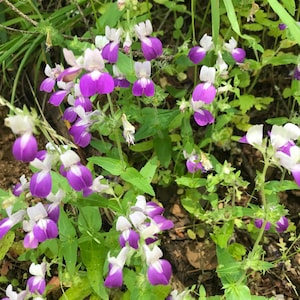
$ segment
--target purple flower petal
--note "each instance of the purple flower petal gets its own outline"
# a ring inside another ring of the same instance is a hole
[[[238,63],[242,63],[244,60],[246,56],[246,53],[244,49],[242,48],[235,48],[231,53],[232,56],[234,60]]]
[[[65,90],[60,90],[58,91],[53,93],[50,98],[49,101],[49,103],[55,106],[59,106],[62,102],[66,96],[68,92]]]
[[[105,280],[104,285],[109,288],[118,288],[122,286],[123,282],[123,278],[122,269],[117,266],[118,265],[109,264],[109,271],[108,275]]]
[[[47,197],[50,193],[52,188],[52,179],[49,171],[41,171],[41,172],[34,173],[30,181],[30,191],[33,196],[43,198]]]
[[[194,90],[192,96],[193,101],[201,101],[207,104],[210,104],[214,99],[216,95],[216,89],[211,83],[207,82],[206,83],[202,83],[197,85]]]
[[[283,232],[288,228],[289,224],[288,219],[284,216],[283,216],[279,219],[280,220],[276,222],[276,229],[278,233],[279,231],[279,233]]]
[[[193,47],[189,50],[188,57],[194,64],[198,64],[199,63],[204,59],[206,55],[206,50],[199,46],[194,46],[196,47]]]
[[[23,242],[24,248],[34,249],[38,247],[39,243],[35,236],[34,237],[33,231],[29,232],[25,235]]]
[[[214,118],[210,112],[206,110],[201,110],[194,113],[194,119],[199,126],[205,126],[214,122]]]
[[[43,91],[49,93],[53,90],[54,86],[55,86],[56,80],[52,78],[47,78],[43,80],[40,86],[40,91]]]
[[[91,171],[86,167],[82,165],[73,165],[67,173],[66,176],[69,183],[74,190],[79,191],[83,189],[84,188],[89,187],[93,184],[93,179]]]
[[[140,238],[140,235],[135,231],[131,229],[128,229],[124,231],[120,234],[119,241],[120,245],[122,248],[125,247],[127,242],[128,242],[129,246],[135,249],[138,249],[138,242]]]
[[[108,73],[102,73],[102,74],[97,83],[97,90],[99,94],[107,94],[111,93],[114,89],[114,81],[112,76]]]
[[[46,282],[44,278],[41,278],[37,276],[33,276],[28,279],[27,284],[28,288],[31,293],[35,293],[37,292],[42,295],[44,292],[46,288]]]
[[[13,225],[13,223],[9,218],[5,218],[0,221],[0,239],[2,239],[5,234],[6,236],[6,233],[10,230]]]
[[[168,260],[163,259],[159,259],[150,265],[148,271],[148,278],[149,282],[153,285],[157,285],[161,284],[164,285],[168,285],[170,279],[172,274],[172,269],[171,265]]]
[[[42,242],[48,239],[51,239],[57,237],[58,233],[58,229],[56,224],[53,220],[49,219],[42,219],[38,221],[38,223],[34,226],[33,231],[33,233],[36,239],[40,242]]]
[[[97,92],[97,83],[102,73],[99,71],[95,70],[95,71],[85,74],[80,78],[80,83],[79,83],[81,94],[85,97],[89,97],[95,95]]]
[[[141,45],[143,54],[147,61],[148,60],[149,61],[156,58],[161,55],[162,55],[163,51],[162,45],[161,41],[157,38],[153,37],[147,37],[143,39]]]
[[[254,221],[254,225],[258,228],[260,229],[263,225],[264,221],[263,219],[257,219]],[[265,228],[266,231],[270,229],[271,227],[271,223],[267,221]]]
[[[299,187],[300,185],[300,164],[296,164],[291,171],[292,174],[296,183],[297,183]]]
[[[118,57],[119,43],[113,42],[106,44],[102,50],[101,54],[103,55],[101,56],[109,62],[112,63],[116,63],[118,59]]]
[[[16,139],[13,145],[13,147],[12,151],[15,159],[21,161],[25,162],[29,162],[33,160],[36,156],[37,155],[38,147],[36,139],[33,135],[29,133],[26,133]]]

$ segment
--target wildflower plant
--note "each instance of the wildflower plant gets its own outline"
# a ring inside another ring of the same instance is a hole
[[[50,125],[43,113],[25,105],[21,108],[0,96],[0,104],[10,108],[5,124],[16,137],[12,150],[13,158],[28,165],[33,175],[22,175],[16,185],[0,193],[1,205],[0,237],[6,253],[21,243],[22,251],[18,252],[19,261],[30,262],[25,283],[17,288],[10,284],[5,287],[6,299],[44,299],[52,290],[56,278],[62,291],[61,299],[189,299],[196,295],[200,299],[261,299],[251,295],[249,280],[257,272],[263,273],[276,266],[277,261],[265,261],[264,237],[271,234],[281,237],[295,229],[288,207],[281,200],[280,195],[286,191],[300,189],[299,117],[295,112],[299,104],[299,56],[283,51],[299,44],[299,29],[290,15],[294,15],[292,6],[268,0],[269,9],[273,9],[278,20],[269,20],[262,9],[249,2],[243,7],[224,0],[221,8],[213,1],[209,1],[210,21],[205,13],[201,29],[195,23],[197,3],[191,0],[191,11],[187,14],[187,6],[180,1],[123,1],[89,4],[83,10],[83,4],[77,3],[78,14],[91,23],[84,36],[61,39],[58,44],[63,61],[54,60],[45,52],[43,74],[37,89],[46,96],[47,105],[56,111],[61,122],[67,129],[64,137]],[[188,240],[207,240],[218,261],[215,271],[219,277],[223,295],[207,295],[202,283],[178,292],[172,284],[176,270],[175,259],[164,248],[166,239],[177,239],[179,217],[169,212],[174,197],[194,221],[185,234]],[[255,114],[274,105],[275,98],[256,94],[255,89],[265,69],[293,64],[289,75],[290,85],[278,92],[283,100],[288,99],[288,115],[275,115],[255,125]],[[176,17],[173,36],[166,36],[164,20],[160,26],[152,9],[164,8]],[[268,49],[259,39],[245,33],[257,32],[262,28],[275,38],[275,49]],[[44,32],[45,28],[15,7],[14,11],[38,28],[35,33]],[[280,247],[286,261],[299,237],[295,235],[291,247]],[[249,247],[236,240],[242,231],[252,241]],[[185,13],[190,21],[188,33],[183,33]],[[254,153],[250,167],[244,153]],[[235,163],[234,156],[242,156],[244,166]],[[271,179],[268,172],[275,169],[279,172]],[[204,32],[205,22],[212,28]],[[168,194],[174,186],[176,190],[175,195]],[[176,49],[168,47],[176,40]]]

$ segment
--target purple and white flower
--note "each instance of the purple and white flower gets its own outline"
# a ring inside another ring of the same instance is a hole
[[[258,124],[260,125],[254,125],[249,128],[245,136],[242,137],[239,141],[243,143],[247,143],[255,147],[260,147],[262,146],[263,138],[263,124]]]
[[[150,20],[146,20],[145,22],[142,22],[137,25],[134,26],[135,30],[136,33],[141,42],[142,50],[144,57],[149,61],[156,58],[161,55],[162,55],[163,51],[162,44],[160,40],[158,38],[149,36],[152,34],[153,30]]]
[[[120,71],[117,66],[118,65],[113,65],[113,69],[114,81],[115,87],[126,88],[128,88],[130,85],[130,83],[126,78]]]
[[[8,296],[1,299],[4,300],[24,300],[27,295],[28,292],[26,291],[21,291],[20,293],[14,292],[11,284],[9,284],[6,289],[6,296]]]
[[[56,223],[57,223],[59,218],[60,212],[60,205],[62,200],[65,196],[65,192],[61,189],[59,189],[55,195],[52,193],[51,193],[47,196],[47,200],[52,203],[46,205],[46,210],[49,218],[55,222]]]
[[[58,230],[56,222],[49,218],[47,211],[43,204],[39,203],[34,206],[30,207],[27,208],[27,212],[29,219],[35,223],[34,226],[31,222],[31,224],[25,223],[25,225],[26,229],[31,226],[33,225],[32,231],[35,239],[39,242],[42,242],[48,239],[52,239],[58,236]]]
[[[216,95],[216,89],[213,84],[214,84],[216,71],[214,67],[212,67],[202,66],[200,73],[200,80],[204,82],[197,85],[194,90],[192,94],[192,101],[194,102],[201,101],[205,103],[206,104],[210,104],[214,99]]]
[[[121,28],[115,29],[116,28],[111,28],[107,25],[105,28],[105,37],[110,42],[106,44],[103,48],[101,53],[103,58],[109,62],[112,63],[116,63],[118,59],[118,54],[120,39],[120,37],[122,33],[123,32]]]
[[[104,283],[105,286],[109,288],[117,288],[122,286],[123,282],[123,268],[125,264],[127,258],[127,254],[129,250],[128,246],[121,249],[121,250],[117,257],[108,257],[109,267],[109,271]]]
[[[56,81],[61,72],[63,71],[61,66],[57,64],[56,63],[55,68],[52,68],[47,64],[44,71],[45,75],[49,78],[44,79],[40,85],[40,91],[43,91],[48,93],[52,92],[54,87],[56,83]]]
[[[40,170],[39,172],[33,174],[30,181],[30,191],[33,196],[38,197],[44,198],[48,196],[50,194],[52,187],[52,180],[50,172],[51,171],[52,163],[52,155],[47,153],[43,161],[37,158],[35,158],[31,163],[31,165]]]
[[[157,246],[155,244],[152,250],[146,245],[144,245],[143,248],[146,256],[146,260],[148,267],[148,278],[149,282],[153,285],[160,285],[158,284],[166,285],[168,284],[172,274],[172,269],[171,265],[168,261],[164,259],[160,259],[163,255],[161,249]]]
[[[13,188],[12,192],[16,197],[20,196],[23,191],[24,193],[24,191],[29,189],[29,183],[24,174],[20,177],[20,182],[16,184]]]
[[[132,89],[132,92],[134,96],[140,96],[144,95],[148,97],[150,97],[154,95],[155,91],[155,87],[153,82],[150,78],[151,74],[151,65],[149,61],[144,61],[146,62],[135,62],[134,67],[136,75],[138,79],[138,80],[134,82]]]
[[[89,73],[84,74],[80,79],[80,84],[79,82],[81,92],[84,97],[88,97],[92,96],[96,94],[107,94],[112,92],[114,88],[114,82],[112,76],[108,73],[104,71],[104,66],[105,68],[103,57],[98,49],[92,49],[88,48],[85,50],[84,57],[83,66]]]
[[[67,82],[60,80],[61,81],[57,81],[57,86],[61,89],[56,91],[50,96],[50,97],[48,102],[53,105],[55,106],[59,106],[63,101],[67,95],[71,93],[72,88],[74,87],[74,83],[73,81]]]
[[[224,44],[224,48],[229,52],[230,52],[234,60],[238,63],[243,63],[246,56],[246,53],[244,49],[242,48],[237,48],[237,42],[232,36],[231,38],[229,41],[229,42]]]
[[[119,242],[121,247],[125,247],[127,243],[131,247],[135,249],[138,249],[138,244],[140,237],[139,233],[132,229],[132,226],[130,222],[124,216],[120,216],[117,220],[116,226],[116,230],[121,232],[121,234],[119,238]]]
[[[285,231],[288,227],[289,226],[289,222],[287,218],[284,216],[282,216],[276,223],[276,231],[280,233]]]
[[[91,171],[85,166],[80,163],[80,158],[75,152],[71,150],[67,150],[66,152],[60,155],[60,158],[62,162],[63,166],[62,171],[63,169],[63,174],[67,179],[70,185],[74,190],[79,191],[84,190],[82,189],[89,188],[93,183],[93,177]]]
[[[24,210],[20,210],[12,214],[12,206],[9,206],[6,210],[8,217],[5,218],[0,221],[0,239],[2,239],[5,234],[14,226],[18,223],[21,222],[25,214],[25,212]]]
[[[15,159],[24,162],[30,162],[34,160],[36,156],[38,150],[38,146],[36,138],[30,133],[29,132],[22,135],[16,139],[13,145],[12,152]]]
[[[30,292],[32,293],[36,293],[36,292],[42,295],[45,291],[46,287],[46,282],[45,278],[46,270],[46,264],[47,263],[43,262],[40,264],[36,264],[32,263],[29,269],[29,273],[34,276],[32,276],[30,277],[27,282],[27,286]]]
[[[197,64],[201,62],[205,57],[207,52],[212,49],[213,46],[212,37],[207,35],[208,34],[204,34],[199,43],[201,45],[199,46],[195,46],[190,49],[188,54],[188,58],[195,64]]]

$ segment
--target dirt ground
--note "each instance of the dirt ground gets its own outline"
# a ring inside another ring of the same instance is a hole
[[[222,294],[221,284],[216,272],[217,261],[215,247],[207,235],[203,238],[191,239],[187,232],[187,228],[192,228],[195,222],[184,209],[176,196],[176,185],[171,190],[174,196],[169,199],[165,215],[173,220],[175,228],[162,237],[162,246],[164,250],[165,257],[170,260],[173,267],[173,271],[172,286],[178,290],[195,285],[199,286],[204,285],[208,295],[213,295]],[[277,267],[270,270],[264,274],[256,273],[250,275],[248,284],[251,289],[252,294],[261,295],[268,297],[275,296],[279,299],[284,299],[289,300],[300,299],[300,253],[296,254],[297,249],[300,247],[300,243],[295,243],[292,253],[294,253],[287,262],[280,262]],[[14,135],[10,130],[4,126],[4,119],[8,111],[6,108],[0,106],[0,188],[4,189],[8,189],[18,182],[19,177],[24,173],[30,177],[30,172],[28,165],[15,161],[11,153],[12,145],[15,139]],[[277,235],[277,234],[266,234],[268,242],[264,245],[266,253],[265,260],[270,261],[280,258],[280,253],[278,244],[280,239],[290,245],[289,239],[290,235],[289,233]],[[283,202],[293,214],[289,216],[297,228],[297,234],[299,234],[299,224],[300,202],[299,192],[294,191],[281,194],[281,198]],[[0,275],[15,278],[24,274],[19,270],[26,270],[22,262],[18,263],[9,255],[0,263]],[[246,232],[242,232],[236,231],[235,239],[244,244],[247,248],[251,248],[251,239]],[[170,187],[168,191],[160,190],[158,197],[163,199],[167,192],[170,195]],[[0,296],[4,295],[5,285],[1,285]],[[249,155],[250,148],[243,148],[244,154]],[[242,157],[235,159],[240,162],[243,158],[243,154]],[[17,278],[21,282],[23,278]]]

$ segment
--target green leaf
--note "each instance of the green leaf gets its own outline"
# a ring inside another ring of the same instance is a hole
[[[168,131],[160,131],[154,136],[153,141],[154,149],[159,161],[163,167],[168,168],[169,165],[171,160],[171,154],[172,148],[171,139],[168,133]]]
[[[75,271],[75,268],[77,260],[77,246],[76,231],[74,227],[63,209],[64,208],[61,208],[60,215],[58,223],[59,233],[59,237],[61,242],[60,249],[60,255],[64,258],[66,265],[67,269],[71,276],[73,276]]]
[[[91,157],[87,160],[101,167],[113,175],[119,176],[123,171],[122,163],[117,159],[106,157]]]
[[[194,199],[187,197],[182,199],[181,198],[181,203],[184,208],[191,214],[197,218],[198,218],[205,213],[201,206],[197,203],[196,203]]]
[[[65,261],[66,267],[68,272],[71,277],[75,274],[75,270],[77,259],[77,252],[78,244],[76,239],[75,238],[71,238],[70,240],[64,241],[61,242],[61,249],[60,247],[61,254],[63,257]]]
[[[132,185],[140,191],[144,193],[146,193],[152,196],[156,195],[153,189],[153,188],[146,178],[143,177],[135,168],[131,167],[129,168],[128,168],[120,174],[121,178],[127,182],[131,183]]]
[[[270,181],[265,183],[265,189],[267,193],[274,193],[290,190],[299,190],[299,186],[293,181],[289,180],[282,180],[280,181]]]
[[[132,83],[136,80],[136,77],[135,72],[133,66],[133,61],[129,56],[119,52],[118,56],[118,60],[116,64],[122,74],[125,75],[126,79]]]
[[[102,225],[102,221],[100,212],[98,207],[92,206],[87,206],[79,208],[78,225],[79,230],[83,233],[87,231],[91,233],[98,232],[100,229]]]
[[[13,244],[15,236],[15,233],[12,231],[7,232],[4,236],[0,241],[0,260],[2,260],[5,256],[6,254]]]
[[[144,166],[140,171],[140,173],[144,178],[148,180],[148,181],[150,184],[152,180],[159,165],[159,164],[158,160],[156,156],[155,156],[148,160],[147,162]]]
[[[282,3],[283,5],[289,13],[293,16],[295,15],[295,7],[296,9],[295,1],[293,0],[282,0]]]
[[[149,140],[147,141],[138,143],[131,146],[130,145],[130,150],[131,150],[135,152],[143,152],[151,150],[153,147],[153,140]]]
[[[92,289],[89,283],[89,281],[87,277],[86,276],[84,277],[76,277],[74,284],[67,290],[66,290],[60,298],[59,300],[71,300],[69,299],[76,300],[83,300],[87,297],[92,293]]]
[[[88,279],[91,287],[93,288],[94,292],[104,300],[109,300],[108,295],[104,286],[103,273],[103,269],[107,254],[107,248],[101,244],[96,243],[94,240],[91,240],[80,244],[81,256],[83,262],[86,267]]]
[[[190,188],[198,188],[202,186],[205,186],[207,181],[206,180],[205,178],[201,178],[195,177],[196,178],[187,177],[183,177],[185,176],[178,178],[175,180],[178,185],[181,185],[186,186]]]
[[[225,286],[225,292],[226,300],[237,300],[235,299],[243,300],[247,300],[251,299],[251,296],[249,288],[245,285],[244,284],[234,283],[236,284],[231,284],[227,289]]]

